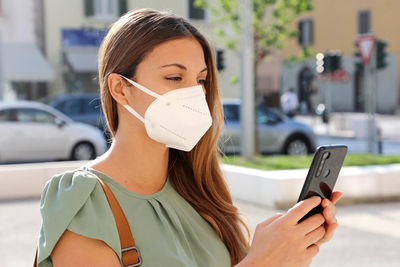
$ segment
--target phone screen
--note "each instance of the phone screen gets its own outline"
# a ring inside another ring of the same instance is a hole
[[[313,196],[319,196],[323,199],[326,198],[330,199],[334,187],[338,177],[348,149],[346,145],[325,145],[317,148],[317,150],[315,154],[299,197],[298,202]],[[300,222],[314,214],[321,213],[323,210],[321,204],[311,211],[298,222]]]

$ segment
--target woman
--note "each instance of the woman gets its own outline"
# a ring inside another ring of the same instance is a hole
[[[85,172],[75,170],[56,175],[47,183],[43,191],[41,202],[43,221],[39,243],[38,266],[121,266],[121,249],[114,219],[101,187],[92,174],[99,176],[112,190],[124,212],[141,255],[143,266],[307,266],[318,251],[318,246],[332,237],[336,224],[334,203],[340,197],[340,193],[334,193],[332,201],[323,200],[324,213],[316,215],[299,224],[298,220],[311,209],[321,203],[321,198],[314,197],[298,204],[285,215],[279,214],[258,225],[251,248],[242,230],[248,230],[234,205],[220,169],[217,142],[223,119],[214,58],[210,45],[202,35],[184,19],[171,14],[147,9],[130,11],[113,24],[103,42],[99,54],[99,77],[102,105],[113,140],[111,147],[105,154],[84,166]]]

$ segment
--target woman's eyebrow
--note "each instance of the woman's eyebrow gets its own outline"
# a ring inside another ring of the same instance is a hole
[[[172,63],[174,64],[169,64],[161,66],[160,68],[168,67],[172,67],[172,66],[180,68],[184,70],[188,70],[187,69],[184,65],[176,63]],[[199,72],[201,73],[205,71],[208,71],[208,68],[207,67],[202,70]]]
[[[172,63],[174,64],[169,64],[161,66],[160,68],[169,67],[174,66],[180,68],[184,70],[187,70],[187,68],[183,65],[176,63]]]
[[[207,67],[205,68],[204,69],[199,72],[201,73],[209,70],[208,69],[208,68]]]

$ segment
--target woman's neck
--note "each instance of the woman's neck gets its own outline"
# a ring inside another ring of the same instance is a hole
[[[163,187],[167,179],[168,171],[169,149],[164,145],[156,142],[152,140],[146,135],[141,138],[136,134],[130,133],[126,131],[118,131],[111,146],[107,152],[92,163],[92,167],[97,170],[106,174],[128,189],[136,193],[148,195],[160,191]]]

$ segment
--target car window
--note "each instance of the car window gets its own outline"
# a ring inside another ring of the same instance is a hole
[[[225,121],[235,122],[239,122],[240,118],[239,105],[229,104],[225,104],[224,106],[223,104],[224,116]]]
[[[12,121],[11,114],[11,110],[9,109],[4,109],[6,110],[1,110],[0,113],[0,121]]]
[[[88,98],[84,100],[84,112],[87,113],[99,113],[101,110],[101,103],[99,98]]]
[[[68,115],[75,115],[80,114],[82,113],[82,109],[83,103],[82,99],[67,99],[60,110],[64,113]]]
[[[265,108],[258,108],[257,120],[259,124],[263,124],[274,123],[281,121],[281,119],[279,115]]]
[[[66,101],[63,100],[63,101],[52,102],[50,105],[62,112],[64,113],[64,106]]]
[[[16,120],[20,122],[28,122],[47,123],[53,123],[56,117],[52,114],[42,110],[31,108],[20,108],[22,109],[17,109],[15,113],[16,115]]]

